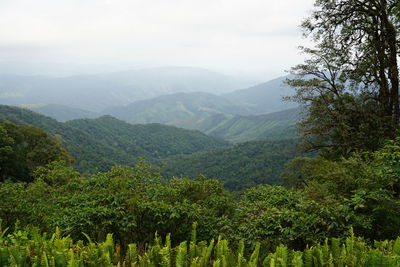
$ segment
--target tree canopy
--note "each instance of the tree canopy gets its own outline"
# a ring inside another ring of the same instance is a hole
[[[297,89],[296,94],[288,99],[299,102],[308,107],[308,115],[301,125],[304,133],[307,148],[316,149],[322,149],[332,155],[348,155],[355,151],[375,150],[380,147],[386,138],[394,138],[400,122],[399,91],[399,73],[398,64],[400,37],[399,9],[400,5],[398,1],[392,0],[316,0],[315,9],[311,16],[303,22],[302,26],[306,35],[312,38],[315,42],[315,48],[302,48],[303,52],[308,55],[308,59],[303,63],[291,69],[296,78],[288,80],[289,85],[293,86]]]
[[[55,137],[49,137],[45,131],[39,128],[32,126],[21,126],[8,122],[0,122],[0,182],[8,178],[25,181],[32,181],[33,174],[37,167],[42,166],[54,161],[63,161],[67,163],[71,163],[72,159],[62,145],[60,140]]]

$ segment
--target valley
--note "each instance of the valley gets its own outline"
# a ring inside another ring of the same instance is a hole
[[[283,77],[255,86],[235,91],[232,78],[201,69],[191,68],[160,68],[139,71],[69,77],[63,78],[27,77],[22,78],[10,75],[0,77],[0,99],[3,104],[13,103],[19,97],[19,101],[27,101],[17,107],[0,105],[0,120],[36,126],[59,138],[74,159],[73,167],[78,171],[88,174],[98,171],[106,171],[115,165],[134,165],[142,156],[148,162],[159,167],[164,177],[181,176],[193,177],[203,175],[210,178],[217,177],[231,190],[241,190],[260,183],[267,184],[281,184],[280,175],[286,162],[298,154],[296,146],[298,136],[295,125],[301,118],[301,110],[292,104],[283,102],[281,97],[292,90],[282,83],[287,78]],[[18,96],[7,94],[6,88],[17,88]],[[48,91],[52,87],[62,91],[63,95]],[[135,89],[139,83],[143,88],[143,93]],[[209,92],[204,88],[219,88]],[[141,96],[132,97],[133,92]],[[121,83],[128,86],[121,89]],[[72,98],[81,104],[68,100]]]

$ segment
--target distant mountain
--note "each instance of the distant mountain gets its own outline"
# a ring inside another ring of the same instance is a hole
[[[263,115],[244,115],[256,112],[245,105],[238,105],[222,97],[205,93],[179,93],[170,95],[162,96],[148,100],[138,101],[126,106],[119,106],[106,109],[103,113],[108,114],[131,123],[160,123],[177,126],[182,128],[198,130],[209,135],[225,139],[237,143],[251,140],[262,139],[275,139],[292,138],[296,137],[295,124],[300,120],[300,112],[298,108],[295,108]]]
[[[0,60],[0,73],[21,75],[30,76],[40,75],[42,76],[63,77],[75,75],[90,74],[104,73],[109,72],[113,72],[123,70],[123,67],[118,64],[117,66],[108,64],[84,64],[62,63],[40,62],[35,60],[33,61],[27,61],[23,60],[11,61]],[[125,66],[125,70],[131,68]]]
[[[299,108],[295,108],[263,115],[241,116],[234,116],[218,114],[196,121],[192,121],[192,124],[178,125],[190,129],[197,129],[211,136],[222,138],[235,143],[261,139],[278,140],[298,137],[295,124],[301,119],[301,113]]]
[[[201,118],[205,118],[212,115],[219,114],[250,114],[253,112],[245,107],[246,106],[237,105],[221,97],[211,94],[198,92],[196,93],[180,93],[161,96],[147,100],[137,101],[125,106],[110,107],[102,112],[104,114],[109,114],[123,120],[133,123],[160,123],[174,125],[181,125],[184,127],[184,121],[192,121]]]
[[[244,83],[221,74],[200,68],[184,67],[165,67],[157,68],[91,75],[82,75],[59,78],[55,78],[39,76],[23,76],[7,74],[0,75],[0,103],[9,105],[32,104],[58,104],[97,112],[107,107],[119,105],[125,105],[138,100],[148,99],[162,95],[180,92],[195,92],[199,91],[217,93],[229,92],[243,87]]]
[[[297,148],[298,139],[291,140],[269,141],[255,141],[238,144],[232,147],[222,148],[206,152],[201,152],[188,155],[179,155],[168,158],[164,161],[165,167],[163,174],[168,177],[173,175],[180,177],[182,176],[195,177],[200,174],[204,175],[208,178],[216,178],[222,181],[228,190],[242,190],[246,188],[260,184],[281,184],[280,175],[286,163],[300,153]]]
[[[283,102],[282,97],[294,94],[294,90],[283,83],[287,77],[280,77],[280,78],[252,87],[246,89],[238,90],[228,94],[217,95],[208,93],[181,93],[165,95],[154,98],[138,101],[132,103],[127,105],[110,107],[102,111],[103,114],[109,114],[123,120],[133,123],[160,123],[179,126],[180,127],[200,130],[204,132],[209,132],[210,128],[217,126],[215,120],[219,122],[236,117],[235,120],[239,119],[236,115],[244,116],[265,114],[284,110],[297,107],[297,103]],[[210,127],[204,127],[203,123],[209,123]],[[252,118],[248,120],[260,120]]]
[[[21,105],[21,107],[26,108],[46,116],[56,119],[57,121],[64,122],[69,120],[85,118],[96,118],[102,115],[97,113],[81,109],[69,107],[68,106],[53,104],[34,104],[32,105]]]
[[[78,170],[83,172],[99,170],[107,170],[112,166],[116,164],[133,164],[139,157],[144,156],[151,161],[156,161],[163,157],[179,154],[190,153],[226,146],[227,142],[208,136],[197,131],[193,131],[181,129],[174,127],[154,124],[150,125],[132,125],[108,116],[103,117],[96,119],[82,119],[62,123],[50,118],[22,108],[0,105],[0,121],[10,121],[19,124],[28,124],[36,126],[45,130],[50,134],[59,136],[63,141],[66,148],[75,159],[74,165]]]
[[[234,92],[223,94],[221,96],[232,102],[233,102],[239,105],[243,105],[253,110],[254,114],[263,114],[268,113],[275,112],[296,107],[299,105],[296,103],[290,102],[286,102],[282,101],[282,97],[287,96],[294,95],[295,91],[294,89],[284,84],[284,80],[291,76],[285,76],[248,88],[234,91]]]

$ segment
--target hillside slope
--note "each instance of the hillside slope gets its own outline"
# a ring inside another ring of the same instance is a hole
[[[63,141],[64,145],[70,153],[75,159],[74,165],[80,171],[85,172],[97,170],[107,170],[112,166],[116,164],[131,164],[136,161],[138,157],[146,156],[150,161],[157,160],[161,157],[184,153],[192,153],[198,151],[202,151],[228,145],[225,141],[219,140],[205,135],[199,132],[181,129],[175,127],[159,125],[132,125],[110,117],[104,117],[97,119],[86,119],[71,121],[67,123],[61,123],[55,120],[26,109],[15,107],[0,105],[0,121],[10,121],[19,124],[28,124],[36,126],[45,130],[52,135],[58,135]]]
[[[290,76],[284,76],[272,80],[252,87],[234,91],[234,92],[223,94],[221,96],[232,102],[243,105],[247,106],[253,110],[254,110],[254,114],[262,114],[274,112],[297,107],[298,105],[297,103],[289,102],[284,102],[281,97],[293,95],[295,90],[283,83]]]
[[[81,172],[93,171],[97,169],[102,170],[107,170],[112,166],[116,164],[131,164],[135,159],[134,157],[114,147],[101,143],[84,131],[69,126],[59,122],[54,119],[47,117],[26,109],[15,107],[0,105],[0,121],[10,121],[19,124],[29,124],[46,130],[51,135],[58,135],[62,140],[65,147],[75,160],[74,165]]]
[[[221,97],[212,94],[201,92],[195,93],[180,93],[161,96],[147,100],[137,101],[125,106],[118,106],[105,109],[102,113],[111,115],[131,123],[161,123],[173,125],[180,124],[187,120],[191,121],[197,118],[203,118],[217,114],[250,114],[253,112],[245,107],[246,106],[237,105]]]
[[[222,148],[211,151],[195,153],[191,155],[179,155],[169,158],[164,161],[165,167],[163,174],[166,176],[185,176],[194,177],[200,174],[204,175],[208,178],[217,178],[223,182],[226,188],[230,190],[242,190],[248,187],[260,184],[281,184],[280,175],[286,163],[300,153],[297,148],[298,140],[294,139],[289,140],[271,141],[255,141],[238,144],[232,147]]]
[[[64,124],[84,131],[100,142],[120,149],[131,155],[142,156],[152,159],[157,159],[178,154],[190,154],[195,152],[209,150],[228,145],[228,142],[208,136],[198,131],[187,130],[171,126],[167,126],[159,124],[141,124],[133,125],[109,116],[103,116],[96,119],[81,119],[69,121]]]
[[[196,129],[205,133],[211,136],[218,137],[236,143],[254,140],[266,139],[271,140],[278,140],[298,137],[295,124],[301,119],[301,113],[299,108],[290,109],[263,115],[243,116],[235,116],[223,114],[216,114],[203,119],[184,122],[176,125],[178,126],[190,129]]]

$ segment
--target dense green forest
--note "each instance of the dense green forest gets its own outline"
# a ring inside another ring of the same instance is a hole
[[[298,132],[295,125],[302,117],[301,111],[298,107],[277,112],[262,115],[236,116],[220,114],[216,114],[205,118],[189,120],[177,125],[186,128],[199,130],[211,136],[222,138],[231,142],[237,143],[255,140],[275,140],[290,139],[298,137]]]
[[[27,124],[41,128],[47,131],[51,136],[58,136],[75,161],[74,165],[78,171],[85,172],[92,172],[96,170],[109,170],[113,165],[120,164],[132,164],[137,161],[140,157],[145,157],[150,161],[156,161],[164,157],[173,155],[190,153],[217,148],[228,145],[228,142],[218,139],[210,137],[197,131],[185,130],[170,126],[166,126],[158,124],[140,125],[132,125],[108,116],[104,116],[97,119],[81,119],[62,123],[50,118],[25,109],[15,107],[0,105],[0,121],[8,121],[23,125]]]
[[[297,139],[253,141],[229,147],[227,142],[197,132],[159,125],[131,125],[109,116],[93,119],[84,119],[61,123],[26,110],[0,105],[0,266],[211,266],[215,267],[242,266],[400,266],[400,130],[399,72],[400,6],[397,0],[334,1],[315,1],[313,13],[302,24],[305,34],[313,40],[314,48],[301,48],[306,56],[305,62],[292,68],[292,76],[285,82],[295,89],[295,94],[286,98],[299,103],[306,111],[300,122],[300,150],[296,150]],[[150,161],[138,160],[136,156],[147,156]],[[103,171],[85,172],[96,167]],[[167,165],[160,168],[152,163]]]
[[[133,124],[142,123],[159,123],[176,126],[182,128],[192,130],[198,130],[208,135],[223,139],[235,143],[263,139],[273,140],[288,138],[293,138],[298,136],[295,125],[302,117],[300,108],[288,108],[292,105],[284,106],[288,103],[279,103],[279,107],[270,106],[271,110],[281,110],[266,114],[259,114],[258,109],[254,109],[253,104],[235,104],[220,96],[204,93],[180,93],[178,94],[166,95],[146,100],[138,101],[126,106],[120,106],[109,108],[100,113],[96,113],[60,105],[21,105],[21,106],[50,117],[62,122],[79,118],[96,118],[108,114],[119,119]],[[279,87],[274,89],[267,87],[269,93],[277,94]],[[245,90],[248,94],[254,93],[252,88]],[[282,78],[278,80],[282,83]],[[275,82],[272,84],[280,84]]]
[[[227,189],[236,191],[260,184],[282,184],[280,176],[284,168],[285,164],[295,157],[301,154],[297,147],[298,139],[287,139],[289,140],[267,141],[254,141],[241,143],[231,147],[221,148],[204,152],[199,152],[187,155],[178,155],[167,158],[163,162],[165,167],[162,172],[164,176],[170,177],[171,176],[195,177],[200,174],[210,178],[215,178],[221,181]]]
[[[186,130],[158,124],[132,125],[109,116],[105,116],[95,119],[79,119],[60,123],[55,120],[21,108],[5,106],[0,106],[0,119],[24,125],[31,125],[40,127],[46,130],[63,144],[74,160],[73,165],[78,171],[88,174],[98,170],[107,172],[113,165],[122,164],[132,165],[142,157],[154,165],[162,167],[162,172],[165,177],[178,176],[196,177],[201,174],[221,180],[229,190],[241,190],[259,184],[281,184],[280,175],[285,164],[299,153],[296,140],[261,141],[253,141],[230,146],[228,142],[208,136],[199,132]],[[284,130],[286,124],[288,137],[292,135],[291,127],[287,123],[287,113],[292,114],[291,110],[263,117],[272,117],[282,126],[273,128],[278,132],[270,131],[273,135]],[[255,119],[252,124],[255,125],[259,119]],[[261,123],[260,129],[266,124]]]
[[[97,119],[82,119],[65,122],[66,125],[79,129],[89,134],[96,140],[107,145],[117,147],[122,150],[131,155],[138,156],[143,156],[150,159],[157,159],[178,154],[188,154],[200,151],[208,150],[220,147],[227,146],[229,143],[223,140],[210,137],[197,131],[191,131],[169,126],[159,124],[133,125],[124,122],[109,116],[104,116]]]
[[[71,240],[86,240],[89,235],[91,242],[99,242],[106,239],[108,233],[112,233],[118,249],[124,252],[134,243],[141,258],[153,242],[154,234],[164,237],[171,233],[173,237],[171,247],[191,239],[192,224],[197,224],[197,241],[209,241],[220,236],[233,244],[241,243],[251,251],[259,246],[260,256],[263,260],[281,244],[285,246],[279,249],[302,250],[313,245],[311,251],[298,254],[299,259],[306,261],[308,257],[314,258],[320,255],[322,262],[333,260],[329,254],[340,253],[345,261],[347,255],[355,260],[351,251],[345,252],[350,243],[346,241],[344,248],[335,243],[336,248],[325,247],[334,251],[321,255],[323,249],[318,243],[322,244],[326,238],[339,238],[339,243],[352,232],[366,239],[359,244],[357,255],[366,261],[368,257],[378,257],[374,260],[394,260],[391,256],[393,243],[384,242],[375,249],[370,248],[372,240],[393,239],[399,235],[400,203],[398,199],[400,139],[388,143],[376,152],[355,154],[347,159],[332,161],[322,158],[311,158],[313,168],[297,169],[297,176],[303,178],[298,190],[270,185],[260,185],[247,189],[240,195],[228,193],[219,180],[211,180],[200,177],[193,179],[181,178],[163,179],[158,170],[141,161],[135,167],[117,166],[108,172],[101,172],[89,177],[84,177],[58,160],[37,168],[33,174],[34,182],[3,181],[0,185],[0,215],[3,225],[11,226],[2,236],[10,240],[0,245],[3,255],[9,255],[18,239],[27,240],[31,238],[39,242],[47,242],[44,237],[22,237],[21,227],[34,227],[36,232],[52,232],[57,227],[63,228],[63,236],[68,235]],[[42,258],[47,249],[38,243]],[[248,259],[250,251],[245,249],[242,256]],[[115,254],[109,245],[110,257]],[[230,249],[237,250],[234,244]],[[161,254],[154,255],[157,259]]]

